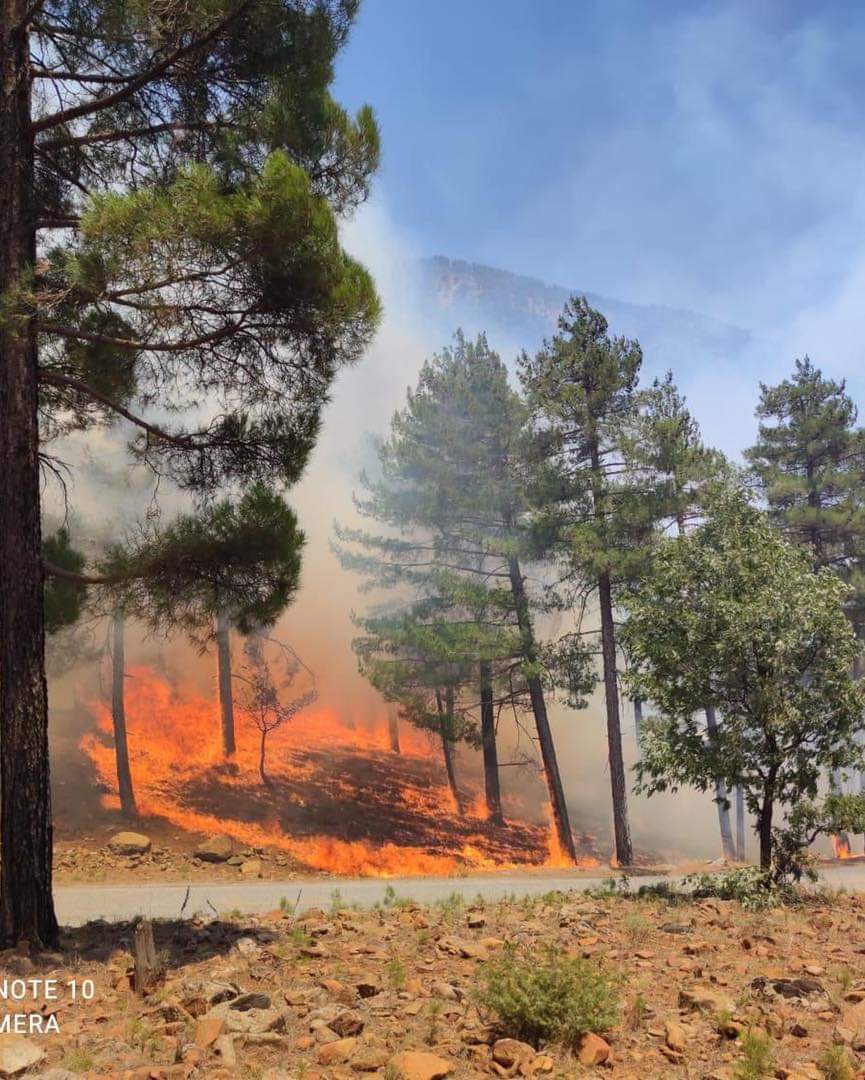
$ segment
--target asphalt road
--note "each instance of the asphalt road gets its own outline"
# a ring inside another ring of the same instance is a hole
[[[59,887],[54,891],[58,918],[62,925],[75,926],[97,919],[120,921],[141,915],[156,918],[190,917],[196,914],[211,915],[237,910],[245,914],[260,914],[278,907],[283,897],[299,911],[315,906],[328,908],[337,889],[342,904],[368,906],[382,900],[389,885],[400,896],[428,904],[457,892],[467,900],[480,896],[487,900],[496,900],[508,895],[520,897],[558,890],[597,888],[605,877],[590,878],[559,872],[489,875],[470,877],[438,877],[383,879],[321,879],[235,883],[194,884],[188,888],[183,884],[88,885]],[[854,864],[825,867],[820,875],[829,887],[865,892],[865,864],[858,862]],[[673,879],[647,876],[633,878],[635,885]]]

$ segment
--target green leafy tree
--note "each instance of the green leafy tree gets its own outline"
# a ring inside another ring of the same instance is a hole
[[[532,712],[555,825],[562,849],[575,859],[574,844],[546,706],[545,687],[551,684],[534,626],[535,614],[550,604],[551,590],[529,585],[522,563],[539,558],[541,542],[530,521],[530,475],[525,452],[527,412],[509,383],[505,365],[482,336],[472,343],[458,333],[453,349],[445,349],[423,367],[416,390],[409,392],[407,406],[394,417],[390,439],[381,448],[381,477],[367,482],[366,496],[357,502],[361,513],[394,530],[391,537],[344,529],[342,537],[367,555],[349,556],[345,564],[374,574],[379,584],[423,584],[431,570],[453,574],[486,591],[482,600],[476,595],[467,603],[472,621],[516,633],[516,655],[508,659],[498,654],[509,670],[497,676],[487,668],[479,671],[485,716],[492,715],[492,684],[498,676],[513,684]],[[493,657],[477,654],[478,668]]]
[[[81,583],[70,569],[42,556],[39,465],[52,468],[51,440],[121,422],[131,434],[130,456],[196,499],[202,510],[158,531],[152,522],[83,583],[117,588],[125,576],[124,605],[200,628],[213,586],[227,577],[213,560],[230,550],[237,591],[222,598],[249,613],[256,604],[271,612],[293,587],[283,565],[269,571],[260,557],[267,538],[260,532],[250,561],[234,543],[251,534],[242,518],[292,525],[278,489],[298,477],[309,454],[334,373],[360,355],[375,328],[380,309],[371,278],[339,245],[337,218],[365,198],[379,152],[377,125],[366,107],[352,119],[330,97],[334,57],[345,41],[358,5],[352,0],[195,0],[182,4],[105,0],[87,5],[69,0],[10,0],[2,15],[0,134],[0,353],[0,772],[2,776],[2,851],[0,875],[0,937],[46,944],[57,939],[51,895],[51,832],[44,663],[43,576]],[[252,503],[235,520],[217,496],[222,488],[257,490]],[[192,422],[179,422],[184,406],[196,406]]]
[[[814,572],[809,553],[784,541],[766,516],[750,506],[741,491],[729,490],[716,494],[704,523],[692,532],[667,540],[656,554],[652,576],[623,598],[628,617],[623,632],[634,665],[628,679],[631,690],[656,703],[660,715],[647,727],[638,774],[641,788],[650,794],[688,784],[703,791],[718,778],[742,786],[748,808],[758,821],[761,867],[771,869],[776,841],[773,824],[776,812],[816,797],[821,769],[851,769],[861,764],[862,752],[854,739],[863,708],[863,692],[849,677],[849,666],[859,647],[842,607],[849,589],[827,567]],[[724,715],[724,724],[709,738],[699,715],[709,705]]]

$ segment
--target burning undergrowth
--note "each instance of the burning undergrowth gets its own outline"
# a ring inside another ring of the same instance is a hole
[[[392,752],[387,720],[353,722],[315,705],[272,734],[268,747],[268,785],[259,778],[259,734],[240,712],[236,724],[237,752],[230,761],[224,760],[214,702],[193,685],[163,678],[152,667],[129,668],[126,684],[126,708],[131,768],[140,814],[164,818],[178,828],[195,832],[223,832],[251,846],[275,846],[312,868],[342,874],[381,876],[458,873],[463,870],[496,869],[532,865],[568,865],[551,840],[552,831],[547,824],[513,818],[531,818],[517,794],[505,800],[512,820],[498,828],[485,820],[479,769],[471,754],[463,754],[463,785],[470,807],[461,813],[455,806],[433,743],[425,733],[402,726],[399,753]],[[81,739],[81,747],[96,769],[106,807],[118,806],[111,712],[105,703],[90,704],[96,728]],[[585,865],[598,865],[592,855],[585,855]]]

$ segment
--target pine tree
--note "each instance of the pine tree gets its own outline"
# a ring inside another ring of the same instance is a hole
[[[121,810],[124,816],[134,819],[138,814],[129,759],[125,707],[125,619],[123,609],[119,607],[115,610],[112,620],[112,718],[118,788]]]
[[[519,372],[535,420],[538,444],[551,472],[550,487],[558,488],[556,517],[563,548],[572,568],[582,608],[593,593],[600,613],[600,632],[616,854],[619,865],[630,865],[634,859],[629,825],[619,703],[614,596],[615,585],[639,572],[645,555],[644,538],[652,533],[658,512],[639,471],[635,477],[626,458],[627,437],[638,417],[637,379],[643,356],[638,342],[609,336],[607,320],[583,298],[574,297],[567,303],[558,324],[559,332],[533,357],[522,355]]]
[[[762,384],[757,414],[760,420],[758,440],[745,454],[767,505],[770,517],[788,539],[810,548],[815,568],[832,567],[854,588],[848,602],[848,611],[861,638],[865,632],[865,430],[857,426],[857,410],[843,383],[829,379],[808,359],[796,360],[794,376],[773,387]]]
[[[448,784],[458,813],[464,813],[465,805],[457,780],[454,763],[454,748],[460,741],[477,747],[480,743],[478,726],[472,714],[476,687],[472,674],[473,666],[462,659],[466,653],[465,636],[460,626],[443,618],[446,601],[440,597],[423,600],[395,614],[370,616],[356,620],[364,634],[352,643],[359,659],[360,671],[387,701],[398,704],[399,717],[436,736],[440,742]]]
[[[377,575],[378,584],[422,582],[431,570],[463,578],[468,622],[487,629],[495,642],[489,655],[474,652],[475,663],[487,660],[498,662],[497,678],[515,687],[514,694],[533,714],[554,823],[562,850],[575,859],[574,844],[546,705],[544,684],[550,682],[534,626],[534,615],[551,597],[548,589],[542,598],[529,591],[522,562],[538,556],[537,538],[530,522],[526,456],[524,452],[527,412],[509,382],[504,364],[482,336],[472,343],[458,333],[455,345],[424,365],[416,390],[409,392],[407,407],[394,417],[390,439],[381,448],[381,479],[368,482],[366,498],[359,501],[360,512],[395,530],[393,537],[380,537],[357,530],[344,530],[343,537],[371,553],[373,559],[349,558],[345,564]],[[484,715],[490,717],[488,689],[484,686],[487,705]]]
[[[224,577],[217,560],[233,558],[231,610],[254,599],[270,610],[293,589],[290,568],[296,561],[281,544],[288,563],[267,569],[261,553],[281,543],[259,531],[250,560],[234,542],[251,535],[243,514],[299,538],[277,489],[298,477],[317,435],[320,413],[336,370],[359,356],[375,328],[379,306],[369,275],[339,247],[337,218],[364,198],[378,158],[378,132],[369,108],[350,119],[328,94],[335,54],[345,41],[357,6],[354,0],[193,0],[186,4],[8,0],[0,24],[0,169],[5,179],[0,204],[0,753],[2,851],[15,853],[0,868],[0,937],[9,942],[53,943],[57,930],[51,896],[51,829],[44,664],[43,577],[115,588],[128,576],[128,615],[148,592],[151,612],[200,627],[205,598]],[[131,431],[130,454],[159,476],[196,496],[202,511],[160,531],[152,524],[96,573],[80,575],[42,556],[39,466],[51,467],[50,440],[119,422]],[[221,488],[247,488],[265,480],[240,517],[213,500]],[[191,424],[160,422],[152,409],[204,404]],[[234,525],[233,539],[217,530]]]

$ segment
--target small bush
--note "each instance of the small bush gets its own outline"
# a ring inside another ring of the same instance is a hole
[[[519,951],[509,946],[494,959],[483,964],[479,973],[478,1003],[497,1017],[504,1033],[538,1047],[546,1042],[558,1042],[574,1048],[586,1032],[602,1032],[610,1029],[616,1022],[618,1011],[618,989],[614,978],[584,959],[563,957],[560,950],[550,947],[540,952]]]
[[[824,1073],[827,1080],[855,1080],[855,1072],[845,1049],[843,1045],[835,1044],[826,1050],[819,1060],[819,1064]]]
[[[749,1030],[743,1036],[741,1040],[742,1055],[735,1073],[737,1080],[762,1080],[771,1074],[774,1068],[774,1057],[770,1037],[764,1032],[757,1030]]]
[[[772,875],[756,867],[746,866],[721,873],[690,875],[677,882],[664,882],[658,885],[641,886],[635,894],[639,897],[653,896],[673,902],[677,901],[688,902],[703,899],[737,900],[746,910],[759,911],[795,900],[796,895],[792,887],[778,883]]]

